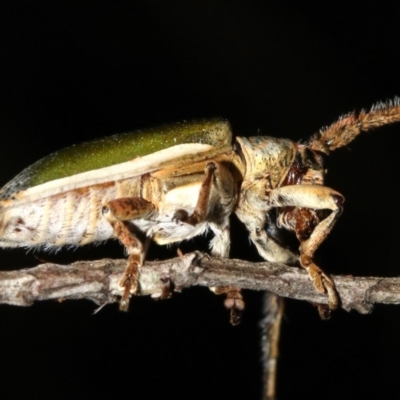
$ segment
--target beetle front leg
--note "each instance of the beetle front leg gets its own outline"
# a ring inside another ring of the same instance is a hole
[[[301,243],[300,248],[300,264],[308,271],[309,275],[313,282],[316,289],[320,292],[327,293],[329,309],[333,310],[337,308],[339,304],[339,298],[333,280],[318,267],[314,262],[313,257],[316,250],[328,235],[341,212],[344,199],[341,194],[327,187],[315,185],[291,185],[272,190],[269,195],[268,205],[272,207],[295,207],[288,210],[283,209],[280,213],[279,221],[285,228],[295,231]],[[331,210],[330,215],[320,221],[316,215],[315,210]]]
[[[120,304],[120,310],[124,311],[128,311],[130,294],[138,291],[138,281],[140,272],[140,268],[143,264],[151,238],[146,237],[131,221],[132,219],[148,217],[154,210],[154,205],[141,198],[121,198],[109,202],[103,206],[102,212],[113,228],[115,235],[125,247],[128,253],[128,263],[119,284],[123,289],[123,293]]]

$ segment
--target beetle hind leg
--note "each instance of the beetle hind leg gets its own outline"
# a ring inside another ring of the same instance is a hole
[[[109,202],[103,206],[102,212],[113,228],[115,235],[125,247],[129,255],[128,259],[128,263],[119,284],[123,288],[123,292],[120,303],[120,311],[127,311],[129,307],[129,299],[131,294],[139,291],[138,280],[141,266],[143,265],[149,244],[150,239],[133,224],[130,220],[137,218],[143,218],[150,215],[154,210],[154,205],[141,198],[121,198]]]

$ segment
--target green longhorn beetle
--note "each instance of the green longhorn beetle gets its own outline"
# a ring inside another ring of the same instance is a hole
[[[48,249],[68,245],[79,246],[116,237],[123,243],[129,256],[126,269],[120,282],[122,293],[120,308],[127,311],[130,294],[137,290],[139,274],[151,239],[160,244],[169,244],[192,238],[210,229],[215,235],[210,246],[212,256],[228,257],[230,245],[229,223],[230,215],[234,212],[248,229],[250,238],[263,258],[269,261],[300,265],[307,270],[317,290],[327,294],[329,310],[337,308],[339,300],[334,283],[314,262],[314,253],[330,232],[341,211],[344,198],[340,193],[323,185],[325,173],[321,155],[347,145],[361,132],[384,125],[400,121],[400,99],[377,104],[369,111],[348,114],[310,138],[306,144],[265,136],[237,137],[233,145],[229,122],[218,120],[183,123],[152,130],[121,134],[71,147],[45,157],[23,171],[3,187],[0,193],[0,247],[44,247]],[[268,234],[267,226],[272,223],[295,233],[300,243],[298,255],[293,253]],[[226,306],[231,309],[231,323],[236,324],[244,304],[239,289],[225,286],[216,291],[227,293]]]

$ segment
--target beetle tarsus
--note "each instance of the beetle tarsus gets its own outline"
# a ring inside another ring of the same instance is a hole
[[[245,303],[242,296],[240,288],[228,286],[220,286],[212,288],[212,289],[216,295],[226,294],[226,298],[224,301],[224,305],[230,312],[230,323],[235,326],[241,322],[241,317],[245,308]]]
[[[129,309],[130,292],[130,288],[129,287],[125,287],[124,290],[124,292],[122,296],[119,304],[119,310],[125,312],[127,312]]]
[[[303,268],[307,270],[311,280],[313,281],[314,286],[318,291],[322,293],[326,293],[328,297],[328,305],[330,310],[334,310],[337,309],[340,303],[340,299],[338,294],[334,283],[332,279],[326,274],[315,264],[310,256],[304,255],[300,255],[300,262]]]
[[[119,283],[119,285],[123,290],[123,294],[121,298],[120,305],[120,311],[128,311],[130,295],[135,294],[139,292],[139,285],[138,281],[140,269],[137,263],[137,255],[131,255],[128,260],[128,264],[125,270],[122,278]]]

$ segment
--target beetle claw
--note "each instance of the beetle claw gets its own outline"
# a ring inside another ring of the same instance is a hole
[[[236,308],[232,308],[230,314],[230,322],[232,326],[236,326],[236,325],[240,324],[242,317],[243,311]]]

